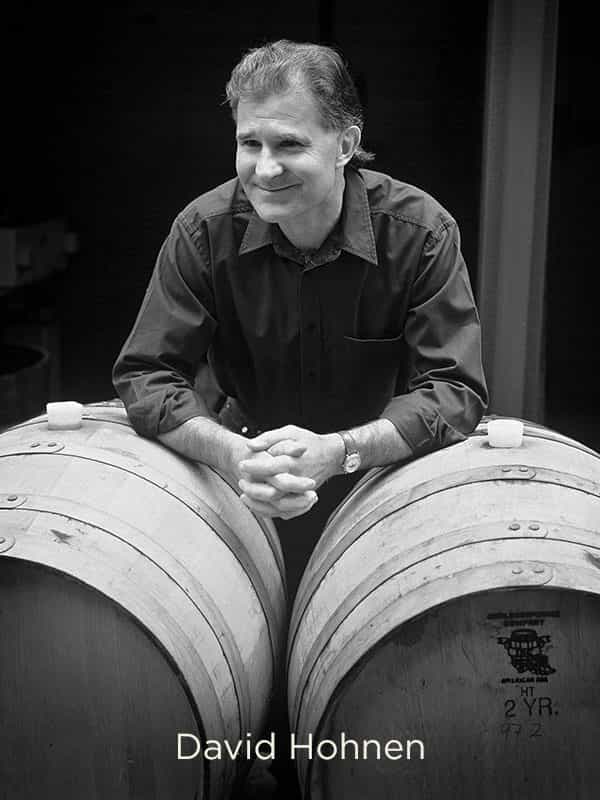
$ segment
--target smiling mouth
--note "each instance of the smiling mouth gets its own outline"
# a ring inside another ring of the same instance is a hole
[[[287,190],[288,189],[293,188],[293,185],[289,185],[291,186],[279,187],[269,188],[260,186],[256,187],[263,191],[271,193],[274,193]]]

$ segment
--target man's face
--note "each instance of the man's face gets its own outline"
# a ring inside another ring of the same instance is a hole
[[[336,204],[336,159],[338,155],[339,133],[324,129],[315,101],[306,89],[298,88],[282,94],[273,95],[261,101],[240,101],[237,111],[237,144],[236,171],[248,198],[259,216],[266,221],[295,227],[313,222]]]

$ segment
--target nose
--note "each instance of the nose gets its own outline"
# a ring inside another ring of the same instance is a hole
[[[255,171],[256,175],[259,180],[267,182],[283,173],[283,168],[277,159],[273,155],[271,151],[266,148],[262,148],[260,154],[257,159],[255,167]]]

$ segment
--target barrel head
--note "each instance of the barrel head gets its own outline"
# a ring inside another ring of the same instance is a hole
[[[125,610],[100,593],[73,579],[42,566],[4,557],[0,565],[0,719],[0,784],[6,800],[28,800],[34,797],[50,797],[125,800],[176,797],[180,800],[199,798],[203,792],[202,759],[177,760],[177,733],[184,732],[199,736],[199,722],[176,668],[154,639]]]

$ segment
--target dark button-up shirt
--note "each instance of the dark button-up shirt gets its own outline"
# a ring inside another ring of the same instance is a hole
[[[135,325],[114,367],[114,382],[136,431],[149,437],[166,432],[195,416],[209,414],[205,402],[193,389],[196,370],[207,354],[222,390],[234,399],[259,429],[265,430],[291,423],[322,433],[349,428],[382,417],[391,420],[416,455],[461,439],[476,426],[488,401],[481,363],[480,328],[455,221],[433,198],[416,188],[374,171],[347,168],[342,213],[339,223],[317,252],[298,251],[276,226],[258,218],[236,178],[199,197],[178,215],[162,248]]]

